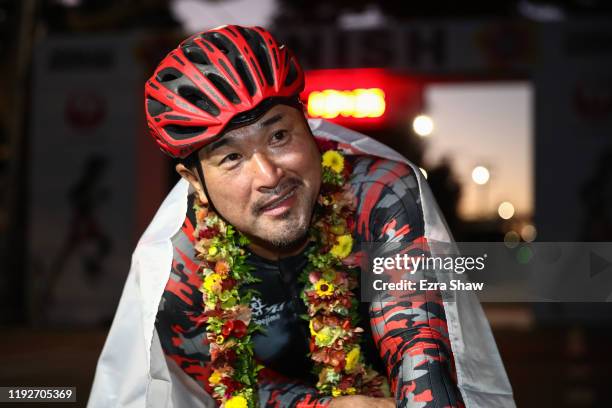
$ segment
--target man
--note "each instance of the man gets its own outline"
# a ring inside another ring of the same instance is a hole
[[[427,291],[420,302],[398,301],[374,302],[361,308],[365,359],[388,378],[392,399],[378,395],[322,395],[314,388],[315,378],[309,375],[313,364],[309,356],[309,324],[299,316],[306,311],[300,295],[305,286],[298,278],[308,261],[309,235],[322,184],[321,152],[327,143],[344,152],[351,190],[356,202],[355,223],[349,227],[353,242],[397,242],[408,245],[433,239],[452,241],[425,183],[417,169],[398,154],[367,137],[322,121],[307,122],[297,96],[305,84],[302,69],[291,52],[262,28],[225,26],[190,37],[162,61],[146,86],[146,111],[151,133],[162,150],[180,161],[175,167],[182,179],[165,201],[135,251],[128,280],[97,369],[89,406],[215,406],[210,396],[215,392],[211,359],[213,341],[207,333],[208,310],[203,305],[202,293],[201,258],[196,257],[194,229],[201,220],[192,207],[196,199],[249,239],[246,260],[259,282],[244,286],[260,292],[250,303],[250,316],[267,330],[252,335],[255,359],[266,367],[258,375],[256,388],[260,406],[341,407],[399,406],[514,407],[511,390],[486,320],[473,297],[457,296],[451,303],[438,291]]]

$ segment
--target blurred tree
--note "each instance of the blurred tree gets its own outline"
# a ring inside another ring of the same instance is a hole
[[[457,179],[457,177],[452,168],[452,160],[445,155],[436,166],[428,170],[428,183],[445,217],[449,227],[453,233],[457,236],[459,230],[458,203],[461,196],[461,186]]]
[[[400,153],[413,163],[418,166],[425,169],[427,173],[427,181],[444,215],[451,230],[455,233],[459,230],[460,226],[458,214],[458,204],[461,194],[461,187],[456,175],[452,167],[452,162],[450,158],[445,156],[440,161],[435,167],[427,169],[423,158],[425,152],[426,146],[422,138],[418,136],[406,126],[400,122],[395,125],[363,132],[387,145]]]
[[[372,137],[397,151],[419,167],[423,167],[423,158],[426,146],[421,138],[415,134],[402,122],[399,122],[386,125],[383,127],[364,130],[358,130]]]

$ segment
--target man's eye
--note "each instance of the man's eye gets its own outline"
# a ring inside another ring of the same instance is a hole
[[[221,164],[222,163],[235,161],[241,158],[240,154],[236,153],[232,153],[227,155],[221,160]]]
[[[284,130],[283,130],[275,132],[272,136],[273,142],[283,142],[286,138],[287,140],[287,132]]]

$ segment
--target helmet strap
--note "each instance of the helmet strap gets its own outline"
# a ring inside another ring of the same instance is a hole
[[[198,156],[197,152],[194,152],[185,159],[188,163],[189,167],[195,167],[203,189],[205,195],[206,195],[208,203],[208,207],[212,210],[225,222],[228,221],[225,219],[214,205],[211,197],[209,193],[207,188],[201,163]]]

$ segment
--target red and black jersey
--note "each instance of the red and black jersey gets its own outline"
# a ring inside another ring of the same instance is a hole
[[[417,298],[392,300],[376,307],[361,304],[362,324],[366,330],[364,338],[364,354],[367,361],[387,374],[399,407],[463,407],[456,383],[456,376],[442,299],[439,291],[424,291]],[[307,323],[299,316],[306,311],[299,295],[302,288],[297,279],[307,262],[304,252],[274,262],[250,253],[246,261],[254,266],[253,274],[262,281],[251,286],[261,293],[251,304],[254,319],[267,330],[253,336],[255,355],[267,368],[260,373],[259,391],[260,405],[268,407],[314,407],[327,405],[331,398],[318,396],[314,387],[315,379],[310,374],[313,365],[307,355],[309,334]],[[424,241],[424,222],[417,179],[409,165],[393,161],[366,156],[346,156],[352,167],[350,183],[357,200],[356,221],[352,232],[357,248],[361,242],[398,242],[407,244]],[[206,341],[200,277],[196,273],[198,266],[193,247],[194,215],[191,202],[182,228],[172,239],[174,254],[171,273],[162,298],[156,320],[156,327],[164,352],[208,392],[212,392],[208,385],[208,377],[211,373],[208,345]]]

